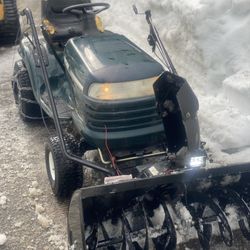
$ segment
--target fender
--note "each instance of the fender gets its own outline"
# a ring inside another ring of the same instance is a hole
[[[20,42],[19,53],[29,74],[34,95],[37,101],[42,107],[49,116],[52,117],[50,110],[50,108],[46,106],[42,100],[42,96],[45,92],[46,88],[44,82],[40,64],[36,49],[29,41],[26,37]],[[46,42],[42,39],[40,39],[44,62],[48,73],[50,84],[52,89],[55,94],[58,94],[64,98],[67,102],[69,102],[73,99],[69,97],[72,96],[70,87],[67,79],[60,65],[56,59],[52,51],[48,47]],[[64,88],[61,88],[63,84]]]

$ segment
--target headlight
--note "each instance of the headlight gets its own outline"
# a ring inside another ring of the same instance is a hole
[[[89,88],[88,95],[89,96],[96,99],[103,100],[117,100],[128,99],[137,98],[154,95],[153,85],[158,78],[159,77],[152,77],[154,78],[150,78],[141,80],[127,82],[113,83],[105,83],[101,84],[99,83],[95,83],[91,84]]]
[[[191,157],[189,164],[190,167],[193,168],[201,167],[205,166],[205,161],[207,159],[203,156],[199,156],[195,157]]]

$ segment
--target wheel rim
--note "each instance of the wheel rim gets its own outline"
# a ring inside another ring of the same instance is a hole
[[[17,104],[20,104],[21,102],[21,91],[17,90]]]
[[[53,181],[54,183],[55,179],[55,166],[53,156],[51,152],[49,152],[49,169],[51,178]]]

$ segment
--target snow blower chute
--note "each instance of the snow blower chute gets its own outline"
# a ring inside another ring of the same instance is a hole
[[[210,168],[206,167],[207,156],[200,139],[200,133],[197,115],[199,106],[197,98],[186,80],[178,75],[152,21],[150,11],[144,12],[150,28],[148,41],[154,52],[159,51],[162,57],[162,62],[168,70],[125,37],[105,30],[97,14],[109,8],[109,4],[78,0],[69,2],[65,0],[42,0],[42,28],[43,38],[39,39],[35,27],[31,11],[26,8],[21,14],[26,16],[31,26],[31,35],[26,33],[21,42],[19,51],[22,59],[16,63],[12,85],[15,99],[23,120],[30,121],[48,116],[53,119],[56,131],[55,135],[51,135],[45,147],[46,168],[53,193],[59,198],[67,197],[73,193],[68,214],[69,249],[160,249],[175,249],[177,244],[176,222],[181,214],[177,212],[180,204],[191,217],[191,227],[195,228],[202,248],[209,249],[212,240],[214,224],[227,247],[233,245],[233,234],[227,212],[228,206],[232,205],[236,208],[239,228],[246,239],[250,240],[249,222],[250,216],[247,179],[249,175],[250,164],[242,164]],[[86,187],[89,173],[86,169],[93,169],[92,176],[95,181],[93,185]],[[95,157],[89,157],[89,153],[95,153]],[[138,14],[135,5],[133,10]],[[95,176],[96,171],[102,174]]]

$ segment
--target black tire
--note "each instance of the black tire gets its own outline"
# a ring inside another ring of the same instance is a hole
[[[51,136],[45,146],[45,156],[46,168],[49,181],[53,192],[56,197],[60,199],[64,198],[68,198],[75,190],[82,187],[83,183],[83,169],[81,165],[66,158],[61,150],[59,138],[58,136]],[[75,155],[79,155],[79,147],[75,140],[71,136],[66,136],[64,139],[67,151]],[[53,166],[51,165],[53,160]],[[50,169],[54,167],[54,170]]]
[[[18,107],[19,113],[21,117],[25,122],[29,122],[35,120],[41,119],[42,115],[41,114],[41,109],[35,98],[28,73],[28,72],[24,66],[22,60],[15,62],[14,71],[14,78],[12,82],[12,86],[14,98],[16,103]]]
[[[17,44],[19,41],[21,32],[20,31],[20,25],[18,12],[17,7],[16,0],[3,0],[4,4],[4,21],[0,22],[0,44],[4,45],[11,44]]]

